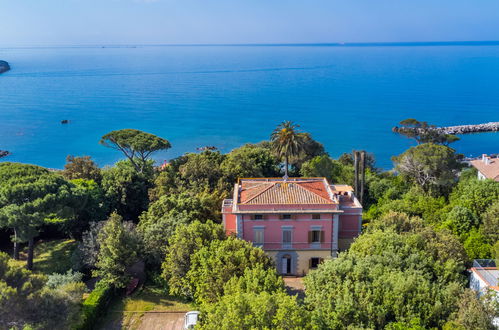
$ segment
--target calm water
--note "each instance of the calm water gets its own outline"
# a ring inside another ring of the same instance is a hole
[[[391,133],[391,127],[401,120],[412,116],[439,125],[465,124],[499,121],[499,46],[338,47],[300,46],[273,47],[269,46],[171,46],[165,47],[109,48],[56,48],[0,49],[0,58],[9,61],[13,70],[0,76],[0,149],[10,150],[12,155],[2,160],[26,162],[61,169],[67,155],[90,155],[101,165],[111,164],[121,157],[119,153],[99,145],[98,141],[103,134],[115,129],[134,128],[154,133],[171,141],[173,148],[157,157],[158,162],[202,146],[213,145],[225,152],[246,142],[256,142],[267,139],[273,128],[283,120],[293,120],[325,146],[332,157],[356,149],[365,149],[376,154],[379,166],[391,167],[390,157],[403,151],[412,143]],[[466,155],[499,152],[499,133],[466,135],[453,146]],[[69,125],[60,125],[62,119],[71,120]]]

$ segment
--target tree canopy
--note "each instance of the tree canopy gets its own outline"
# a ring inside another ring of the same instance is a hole
[[[457,173],[463,167],[460,161],[461,155],[456,155],[454,150],[446,146],[439,145],[432,143],[425,143],[409,149],[400,155],[392,158],[395,163],[395,169],[403,176],[409,180],[413,181],[419,185],[423,190],[427,191],[434,190],[438,191],[447,190],[455,184],[457,180]]]
[[[93,273],[94,276],[100,276],[103,281],[118,288],[125,288],[130,278],[130,274],[128,273],[129,267],[138,261],[140,249],[140,238],[133,229],[133,224],[128,222],[123,222],[121,217],[114,212],[107,221],[98,235],[98,239],[100,247],[97,257],[96,268]]]
[[[62,177],[43,168],[33,165],[6,162],[0,164],[0,226],[12,229],[14,233],[14,258],[18,258],[18,243],[29,241],[29,247],[27,265],[28,269],[32,269],[33,255],[33,240],[38,234],[39,227],[45,223],[56,223],[68,219],[73,215],[71,207],[75,201],[73,197],[72,185],[66,181]]]
[[[211,221],[204,223],[198,221],[194,221],[187,225],[177,227],[175,233],[170,239],[169,244],[166,248],[166,257],[162,266],[162,276],[168,283],[169,290],[171,294],[192,298],[194,295],[194,291],[186,277],[187,274],[191,268],[191,260],[194,254],[202,248],[209,245],[213,241],[222,240],[226,237],[223,228],[220,224],[216,224]]]
[[[431,229],[423,225],[420,219],[410,219],[403,215],[393,214],[355,240],[348,252],[343,253],[336,259],[322,263],[317,271],[312,272],[305,278],[306,294],[306,301],[312,311],[312,320],[319,328],[342,329],[349,327],[374,328],[383,328],[393,323],[408,324],[416,320],[424,327],[441,327],[450,314],[456,309],[457,297],[462,289],[464,278],[461,273],[464,269],[464,259],[462,249],[457,241],[447,247],[450,236],[443,238]]]
[[[80,179],[88,180],[92,180],[96,182],[100,182],[102,177],[100,168],[97,165],[91,158],[90,156],[75,157],[69,154],[66,159],[66,163],[62,172],[62,174],[67,180]]]
[[[225,283],[234,276],[239,276],[243,275],[246,269],[256,267],[260,264],[265,270],[274,266],[272,259],[260,248],[253,247],[251,243],[233,237],[229,237],[225,240],[213,240],[209,246],[205,246],[191,256],[191,266],[186,276],[193,290],[195,300],[199,303],[210,303],[218,301],[219,298],[223,296]]]
[[[29,271],[9,264],[9,258],[7,254],[0,252],[0,329],[25,329],[34,327],[38,329],[66,329],[78,317],[79,307],[85,287],[78,279],[69,282],[50,286],[44,286],[47,280],[44,275],[33,274]]]
[[[170,142],[155,135],[134,129],[121,129],[123,130],[118,130],[108,133],[102,137],[99,143],[107,147],[121,151],[130,161],[138,172],[142,172],[150,155],[155,152],[171,148]]]

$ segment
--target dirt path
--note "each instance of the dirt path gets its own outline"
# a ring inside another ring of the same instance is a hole
[[[140,330],[182,330],[183,328],[184,317],[185,313],[167,312],[163,313],[146,313],[142,316],[140,324],[137,329]]]

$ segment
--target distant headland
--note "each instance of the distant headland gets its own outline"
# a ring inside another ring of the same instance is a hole
[[[10,70],[10,66],[9,66],[8,62],[0,60],[0,74]]]

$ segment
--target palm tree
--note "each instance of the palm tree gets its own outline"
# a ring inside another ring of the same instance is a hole
[[[298,156],[303,149],[303,140],[302,133],[298,132],[299,125],[295,124],[290,121],[284,121],[276,127],[271,135],[271,140],[273,147],[275,151],[279,157],[284,158],[285,164],[285,177],[288,178],[289,157]]]

